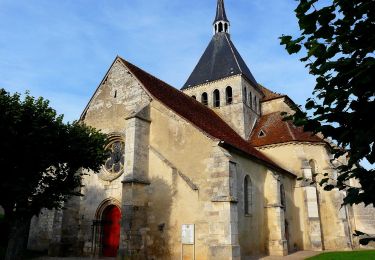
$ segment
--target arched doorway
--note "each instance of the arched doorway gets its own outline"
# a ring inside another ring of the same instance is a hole
[[[118,252],[120,237],[120,230],[121,212],[117,205],[108,205],[104,210],[102,214],[102,255],[106,257],[116,257]]]

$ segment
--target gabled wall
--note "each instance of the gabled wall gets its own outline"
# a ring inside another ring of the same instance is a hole
[[[104,133],[119,132],[124,132],[125,128],[125,118],[140,111],[150,102],[151,98],[141,86],[137,79],[128,71],[119,58],[117,58],[106,75],[90,101],[82,116],[82,120],[87,124],[102,130]]]
[[[265,115],[270,114],[276,112],[286,112],[292,114],[294,113],[290,106],[288,104],[286,100],[286,97],[281,97],[271,100],[262,102],[261,104],[262,110],[262,115]]]

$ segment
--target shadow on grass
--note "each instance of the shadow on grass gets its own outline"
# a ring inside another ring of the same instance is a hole
[[[363,250],[361,251],[353,251],[335,252],[331,252],[323,253],[319,255],[305,259],[308,260],[351,260],[355,259],[368,260],[374,260],[375,258],[375,250]]]

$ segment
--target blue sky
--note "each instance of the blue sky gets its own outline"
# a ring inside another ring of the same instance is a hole
[[[42,96],[50,100],[53,107],[69,121],[77,119],[115,57],[119,55],[179,89],[184,84],[212,37],[212,23],[215,14],[216,0],[50,0],[0,0],[0,86],[11,92],[24,92],[29,89],[33,96]],[[298,34],[297,20],[294,15],[296,0],[225,0],[227,14],[231,23],[231,36],[234,43],[251,70],[258,82],[275,91],[287,94],[301,105],[311,94],[314,84],[314,80],[295,55],[289,56],[277,38],[283,34]]]

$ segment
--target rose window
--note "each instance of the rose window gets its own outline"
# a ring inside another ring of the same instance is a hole
[[[111,142],[107,145],[105,149],[107,152],[107,159],[104,164],[101,171],[99,173],[99,177],[103,180],[108,181],[112,181],[118,178],[124,171],[124,163],[125,143],[120,139],[123,139],[119,137],[115,137],[117,138],[113,138]]]

